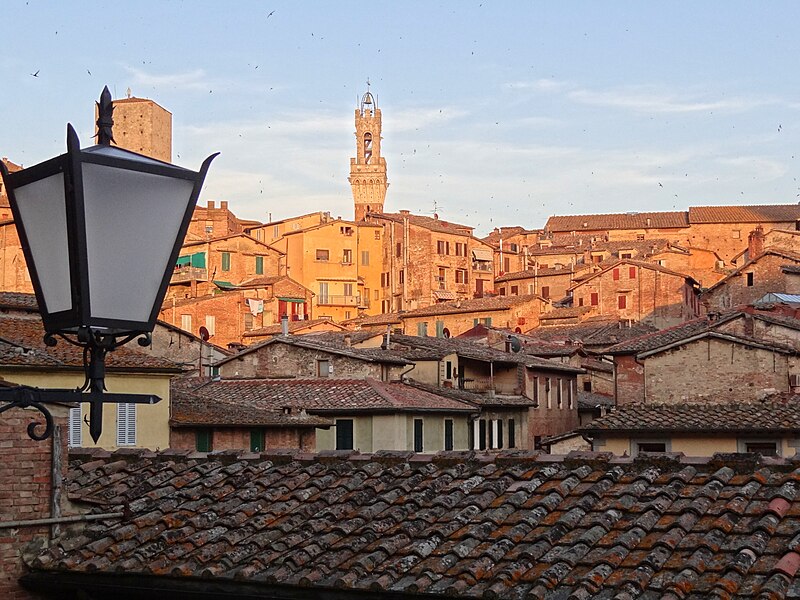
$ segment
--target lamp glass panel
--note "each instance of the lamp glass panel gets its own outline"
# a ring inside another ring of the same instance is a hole
[[[173,265],[168,263],[176,243],[179,230],[190,200],[194,185],[192,181],[88,163],[83,163],[83,175],[91,317],[147,322],[155,303],[164,300],[156,297],[168,269],[172,271]]]
[[[29,245],[47,311],[53,313],[72,309],[71,284],[67,233],[64,179],[63,173],[59,173],[14,189],[14,194]]]

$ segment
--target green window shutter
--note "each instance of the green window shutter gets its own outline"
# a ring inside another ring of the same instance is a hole
[[[443,338],[444,336],[443,332],[444,330],[444,322],[442,321],[436,321],[436,337],[439,338]]]
[[[421,322],[417,324],[417,335],[421,337],[426,337],[427,335],[427,322]]]
[[[336,450],[352,450],[354,446],[353,426],[354,424],[352,419],[336,419],[335,423],[336,433]]]
[[[185,266],[189,266],[191,263],[191,256],[180,256],[177,260],[176,264],[178,267]]]
[[[229,252],[223,252],[222,255],[222,271],[230,271],[231,265],[231,257]]]
[[[201,251],[200,253],[196,253],[191,256],[191,266],[198,268],[206,268],[205,253]]]
[[[263,452],[265,448],[264,447],[264,443],[265,439],[264,430],[256,428],[250,430],[250,450],[253,452]]]
[[[212,451],[212,430],[208,428],[204,428],[196,430],[196,448],[198,452],[208,452]]]
[[[479,319],[475,318],[474,320],[473,318],[473,326],[477,326],[479,322]]]
[[[255,257],[255,270],[256,274],[261,275],[264,273],[264,260],[263,256],[259,256]]]

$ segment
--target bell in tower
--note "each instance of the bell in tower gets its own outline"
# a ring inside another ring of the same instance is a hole
[[[356,221],[364,220],[369,213],[382,213],[388,185],[386,163],[380,152],[381,134],[381,112],[374,97],[369,89],[370,84],[368,80],[367,90],[363,95],[355,112],[356,157],[350,160],[351,165],[349,181],[351,185],[353,195]]]

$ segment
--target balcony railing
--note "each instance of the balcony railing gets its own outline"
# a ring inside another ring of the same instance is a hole
[[[496,381],[492,382],[491,378],[476,377],[472,378],[469,377],[459,381],[459,388],[473,392],[484,393],[493,391],[498,394],[513,395],[520,392],[515,385],[507,383],[503,383]]]
[[[487,261],[473,261],[473,270],[478,271],[482,271],[491,272],[493,269],[492,263]]]
[[[322,306],[359,306],[361,301],[361,295],[329,295],[321,295],[317,297],[317,305]]]
[[[208,269],[188,266],[181,266],[175,268],[171,278],[171,283],[180,283],[192,281],[208,281],[208,274],[207,270]]]

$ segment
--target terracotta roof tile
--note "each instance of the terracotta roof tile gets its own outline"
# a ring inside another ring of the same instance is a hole
[[[75,585],[89,586],[107,573],[126,572],[115,584],[150,582],[177,597],[200,577],[216,589],[243,596],[243,586],[268,596],[276,584],[283,591],[311,595],[336,589],[345,593],[445,594],[457,597],[579,599],[750,597],[790,598],[797,588],[797,558],[792,535],[777,532],[800,530],[800,506],[796,491],[800,473],[796,460],[733,461],[723,454],[710,459],[611,459],[610,455],[575,453],[562,458],[507,451],[496,456],[448,453],[430,457],[393,453],[311,456],[301,454],[219,455],[72,453],[67,484],[71,500],[106,498],[94,511],[107,511],[109,506],[127,506],[126,517],[85,527],[83,535],[64,534],[30,564],[29,584],[45,581],[63,593]],[[781,518],[767,509],[778,490],[790,490],[789,509]],[[119,481],[103,465],[113,465],[114,474],[127,475]]]
[[[588,230],[640,229],[653,228],[683,228],[689,225],[688,213],[684,211],[675,211],[671,212],[653,212],[631,213],[599,214],[563,216],[550,216],[544,229],[549,232],[566,232]]]
[[[400,315],[402,319],[436,315],[505,310],[521,304],[538,300],[543,303],[547,302],[537,295],[522,295],[520,296],[501,296],[476,298],[458,301],[444,302],[405,312]]]
[[[605,431],[634,432],[638,431],[659,432],[762,432],[800,432],[800,398],[786,402],[714,403],[695,403],[664,405],[632,404],[619,406],[607,414],[580,428],[584,432],[600,433]]]
[[[711,206],[689,207],[688,216],[690,224],[711,223],[754,223],[793,222],[800,218],[800,204],[785,204],[783,205],[721,206]]]
[[[403,223],[404,219],[408,219],[409,223],[432,231],[457,235],[472,236],[473,227],[468,225],[464,225],[441,220],[437,218],[420,215],[396,213],[386,213],[374,214],[369,215],[369,219],[384,219],[399,223]]]

